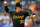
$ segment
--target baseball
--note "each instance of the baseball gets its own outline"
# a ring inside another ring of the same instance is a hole
[[[4,1],[4,4],[7,5],[7,1]]]

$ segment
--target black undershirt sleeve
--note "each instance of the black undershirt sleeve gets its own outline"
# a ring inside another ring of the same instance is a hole
[[[27,12],[26,11],[25,16],[29,16],[31,15]]]
[[[8,7],[6,5],[5,7],[5,11],[11,16],[9,17],[13,17],[14,11],[9,11]]]
[[[9,10],[7,6],[5,6],[5,10],[8,14],[9,12]]]
[[[30,16],[28,12],[25,12],[24,15],[25,19],[27,16]]]

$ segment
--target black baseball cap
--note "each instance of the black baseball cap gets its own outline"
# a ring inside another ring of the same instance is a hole
[[[17,4],[16,2],[16,7],[22,7],[22,5],[19,1]]]

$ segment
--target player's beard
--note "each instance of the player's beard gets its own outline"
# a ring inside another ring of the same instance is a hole
[[[18,9],[16,9],[16,12],[19,13],[21,11]]]

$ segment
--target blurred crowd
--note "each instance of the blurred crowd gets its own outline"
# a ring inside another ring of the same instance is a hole
[[[23,11],[31,12],[31,11],[36,14],[39,19],[39,22],[40,22],[40,12],[39,13],[37,13],[38,11],[37,11],[38,8],[40,8],[40,0],[0,0],[0,27],[12,27],[12,22],[10,22],[10,19],[11,17],[9,16],[9,14],[5,12],[5,6],[4,6],[4,1],[7,1],[9,3],[7,4],[10,11],[15,11],[15,5],[17,2],[21,2],[22,5],[23,6]],[[37,24],[35,23],[33,26],[34,27],[35,24],[35,27],[37,27]],[[40,27],[40,24],[38,25],[38,27]],[[27,19],[25,21],[26,21]],[[39,14],[39,15],[38,15]]]

